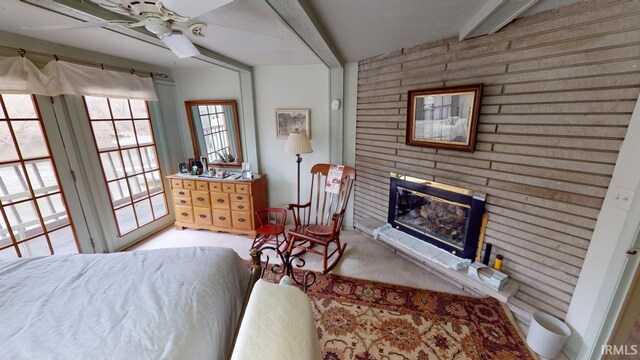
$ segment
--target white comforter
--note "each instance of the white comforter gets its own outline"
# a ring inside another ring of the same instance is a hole
[[[109,254],[53,256],[13,260],[0,260],[0,359],[124,359],[128,360],[149,359],[224,359],[227,355],[249,277],[247,269],[238,255],[230,249],[214,248],[180,248]]]

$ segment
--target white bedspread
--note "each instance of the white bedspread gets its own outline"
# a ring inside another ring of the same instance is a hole
[[[224,359],[227,354],[249,279],[249,273],[239,256],[230,249],[204,247],[154,250],[111,254],[54,256],[0,261],[0,359],[124,359],[128,360],[149,359]]]

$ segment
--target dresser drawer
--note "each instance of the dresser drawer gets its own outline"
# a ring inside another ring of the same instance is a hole
[[[249,192],[250,186],[247,184],[235,184],[236,191],[235,192],[239,194],[247,194],[248,196]]]
[[[230,208],[229,205],[229,194],[223,193],[210,193],[211,195],[211,207],[215,209],[224,209],[228,210]]]
[[[196,181],[196,189],[200,191],[209,191],[209,183],[204,181]]]
[[[180,222],[193,223],[194,221],[192,207],[188,206],[175,205],[175,211],[176,221]]]
[[[213,222],[215,226],[224,227],[230,228],[232,223],[231,219],[231,215],[230,211],[226,210],[221,210],[213,209],[212,212]]]
[[[181,189],[183,188],[183,184],[182,180],[176,179],[171,179],[171,185],[172,189]]]
[[[197,207],[193,207],[193,210],[195,223],[199,224],[210,225],[212,224],[211,214],[211,210],[208,208]]]
[[[234,228],[243,229],[252,229],[251,215],[250,212],[246,211],[233,211],[232,214],[233,222],[233,226]]]
[[[174,203],[177,205],[190,206],[192,205],[192,201],[191,198],[174,197]]]
[[[249,203],[251,199],[249,195],[241,194],[230,194],[230,200],[233,202],[240,202]]]
[[[209,183],[209,190],[212,192],[222,192],[222,184],[218,182],[211,182],[213,183]]]
[[[249,203],[241,202],[233,202],[232,200],[231,205],[231,209],[233,210],[250,211],[250,205]]]
[[[192,191],[191,193],[191,197],[193,206],[209,208],[211,207],[209,191]]]
[[[173,190],[172,190],[174,198],[175,197],[180,197],[191,198],[191,194],[190,190],[180,189],[175,189]]]
[[[223,192],[228,193],[234,193],[235,191],[235,186],[234,184],[230,184],[224,183],[223,185],[222,183]]]
[[[197,189],[196,188],[195,181],[191,180],[183,180],[183,185],[184,189],[193,190]]]

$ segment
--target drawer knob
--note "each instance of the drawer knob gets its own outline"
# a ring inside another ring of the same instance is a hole
[[[181,195],[185,195],[185,192],[181,191],[178,193]]]
[[[237,200],[242,200],[243,198],[243,196],[237,196]]]
[[[188,213],[184,212],[182,212],[181,215],[184,216],[188,216]]]
[[[181,200],[180,201],[181,204],[185,204],[186,202],[187,201],[183,199]]]
[[[238,221],[240,222],[244,222],[247,221],[243,218],[239,218]]]
[[[226,220],[226,217],[222,216],[219,216],[218,219],[222,221]]]
[[[198,197],[197,200],[199,201],[203,201],[206,200],[202,197]]]
[[[206,219],[206,215],[204,214],[200,214],[199,217],[204,219],[205,217]]]
[[[244,206],[242,205],[238,205],[237,208],[240,209],[244,209]]]
[[[224,203],[224,199],[219,198],[218,200],[217,198],[217,202],[220,203]]]

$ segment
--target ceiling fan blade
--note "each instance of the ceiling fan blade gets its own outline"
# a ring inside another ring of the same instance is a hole
[[[279,36],[266,33],[262,32],[252,31],[253,30],[244,29],[227,25],[220,24],[214,23],[205,23],[209,26],[221,27],[224,28],[247,33],[254,35],[256,35],[273,38],[274,39],[283,40],[283,38]]]
[[[162,5],[167,9],[183,16],[186,16],[192,19],[214,10],[227,4],[234,0],[193,0],[189,1],[179,0],[161,0]]]
[[[194,45],[182,32],[178,31],[174,31],[172,34],[165,36],[161,39],[163,42],[174,54],[180,58],[186,58],[195,56],[201,54]]]
[[[30,26],[22,27],[22,29],[39,31],[44,30],[70,30],[74,29],[95,28],[111,25],[125,26],[134,23],[129,21],[101,21],[99,22],[87,22],[76,24],[52,25],[46,25]]]

